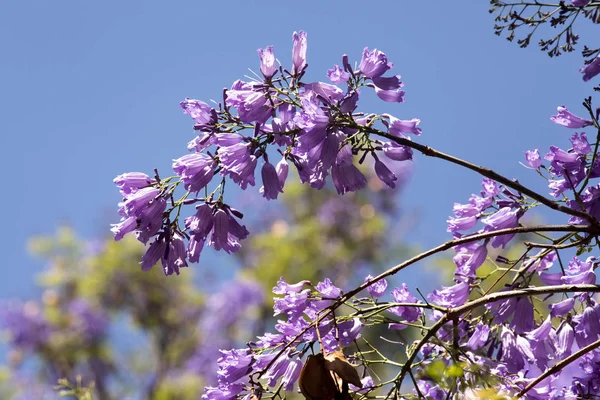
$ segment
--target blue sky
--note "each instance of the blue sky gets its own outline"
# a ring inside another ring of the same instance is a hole
[[[66,0],[58,2],[33,1],[5,2],[0,17],[0,105],[2,124],[0,168],[6,173],[1,205],[6,223],[2,236],[5,278],[0,281],[0,298],[30,296],[36,292],[32,277],[43,265],[27,255],[26,242],[31,235],[53,233],[59,225],[67,223],[89,238],[108,234],[109,224],[117,221],[116,204],[120,197],[111,180],[126,171],[170,170],[171,160],[187,153],[186,144],[193,136],[191,120],[182,114],[177,104],[184,98],[219,99],[222,89],[247,73],[247,67],[258,70],[257,48],[274,45],[277,58],[289,65],[293,30],[308,31],[308,80],[326,80],[325,71],[341,61],[342,53],[357,61],[364,46],[384,50],[405,82],[407,103],[391,105],[370,97],[361,102],[361,111],[388,112],[401,119],[421,118],[423,134],[418,141],[543,189],[543,182],[519,165],[525,150],[538,147],[544,152],[551,143],[568,148],[569,131],[553,125],[548,118],[560,104],[583,115],[580,104],[591,88],[577,71],[583,62],[578,53],[551,60],[534,46],[526,50],[493,35],[487,2],[440,2],[434,7],[424,2],[381,1],[368,8],[364,2],[333,2],[183,1],[89,2]],[[414,174],[400,201],[406,213],[412,215],[416,223],[405,239],[424,248],[448,239],[445,222],[454,202],[465,202],[471,193],[480,191],[480,176],[423,156],[416,156]],[[198,269],[207,268],[227,257],[206,256]],[[582,38],[592,38],[589,26],[579,30]]]

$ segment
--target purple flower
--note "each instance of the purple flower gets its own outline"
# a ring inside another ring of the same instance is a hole
[[[558,338],[557,342],[556,349],[557,356],[562,358],[570,355],[575,336],[574,331],[572,327],[569,323],[564,323],[562,327],[558,333]]]
[[[268,46],[264,49],[259,49],[257,50],[260,60],[260,69],[265,78],[269,80],[274,76],[277,70],[275,63],[275,59],[273,46]]]
[[[573,320],[576,324],[574,328],[575,334],[575,339],[580,348],[582,348],[591,344],[598,339],[598,335],[600,334],[600,321],[597,312],[593,307],[587,306],[584,310],[583,314],[573,317]]]
[[[245,239],[249,233],[245,226],[239,224],[236,219],[223,209],[218,209],[214,214],[212,233],[209,241],[209,245],[214,246],[215,250],[223,250],[229,254],[236,251],[242,246],[238,241]]]
[[[143,173],[137,172],[132,172],[118,175],[113,181],[119,188],[122,195],[126,197],[134,193],[140,189],[148,186],[156,182],[147,175]]]
[[[497,183],[493,180],[488,178],[483,178],[482,183],[482,185],[486,194],[491,197],[495,196],[499,194],[500,190]]]
[[[583,76],[583,80],[587,82],[588,81],[600,73],[600,56],[598,56],[588,64],[581,68],[580,72],[584,74]]]
[[[478,323],[475,328],[473,332],[466,345],[471,350],[475,351],[484,346],[487,342],[489,335],[490,331],[490,327],[486,324]]]
[[[434,383],[427,381],[423,379],[419,379],[417,383],[419,391],[426,399],[437,400],[444,400],[448,398],[447,394],[441,387]]]
[[[380,279],[380,280],[374,283],[367,287],[367,290],[372,297],[377,298],[381,297],[385,293],[387,286],[387,281],[384,279]],[[374,277],[370,275],[367,275],[366,279],[365,277],[365,282],[370,281]]]
[[[531,331],[527,332],[525,336],[533,342],[538,343],[543,341],[548,338],[552,329],[552,325],[551,318],[549,315],[539,327]]]
[[[187,114],[197,123],[202,126],[211,125],[216,123],[216,115],[213,111],[211,107],[207,104],[199,100],[192,99],[186,98],[184,101],[180,102],[180,106],[185,114]]]
[[[180,176],[186,190],[197,193],[205,187],[212,179],[214,175],[214,170],[216,163],[213,158],[205,154],[193,153],[194,154],[189,154],[173,161],[172,167],[176,174]]]
[[[230,350],[220,350],[221,356],[217,362],[219,367],[217,374],[218,376],[219,386],[229,384],[235,383],[247,375],[251,370],[250,365],[252,362],[252,355],[248,349],[234,349]]]
[[[485,262],[488,253],[486,243],[477,245],[474,247],[470,247],[459,253],[453,259],[457,266],[455,274],[455,280],[461,282],[466,282],[471,278],[475,278],[476,270]]]
[[[281,382],[285,391],[292,391],[295,383],[298,379],[298,378],[303,366],[302,362],[299,360],[290,360],[284,373]]]
[[[391,307],[389,311],[403,318],[408,322],[413,322],[417,320],[420,316],[422,312],[421,308],[417,307],[401,306]],[[400,288],[395,288],[391,293],[392,296],[395,302],[400,303],[421,303],[410,292],[406,284],[404,282]]]
[[[573,257],[572,261],[570,261],[566,270],[567,275],[560,278],[563,284],[593,284],[596,282],[596,278],[595,273],[593,268],[593,264],[595,260],[593,257],[588,258],[585,262],[581,262],[578,257]]]
[[[283,189],[286,180],[288,175],[288,172],[289,168],[287,160],[285,158],[281,158],[283,159],[278,163],[276,167],[276,171],[280,186],[281,189]]]
[[[305,31],[293,32],[293,40],[292,59],[293,65],[292,74],[296,76],[303,70],[306,64],[307,40],[307,35]]]
[[[412,160],[413,153],[411,148],[406,146],[402,146],[395,143],[384,142],[383,147],[383,151],[386,156],[391,159],[397,161],[401,161]]]
[[[251,143],[241,143],[241,135],[239,138],[240,142],[231,145],[220,147],[217,152],[223,169],[222,174],[224,175],[229,174],[233,181],[239,184],[244,191],[249,183],[253,187],[255,184],[254,172],[256,167],[257,161],[255,156],[251,152]]]
[[[279,193],[283,192],[282,189],[282,185],[278,175],[275,167],[267,161],[265,161],[261,172],[263,184],[261,191],[263,195],[267,200],[277,199]]]
[[[315,288],[320,292],[322,296],[331,299],[339,297],[342,293],[341,289],[340,289],[334,285],[328,277],[323,281],[318,283]]]
[[[201,152],[210,146],[217,143],[218,140],[216,135],[210,132],[205,132],[198,136],[188,143],[187,148],[189,152],[194,151],[199,153]]]
[[[447,307],[456,307],[461,305],[465,303],[469,296],[470,292],[470,287],[469,283],[465,282],[461,282],[451,287],[442,287],[442,290],[435,290],[430,294],[428,295],[428,299],[440,306]]]
[[[295,284],[288,284],[281,276],[277,284],[273,289],[273,293],[286,295],[290,293],[297,293],[303,290],[304,285],[310,284],[310,281],[306,280],[299,282]]]
[[[581,155],[585,155],[591,152],[591,147],[587,139],[586,134],[582,132],[581,134],[575,133],[571,136],[570,140],[572,144],[574,152]]]
[[[538,149],[534,149],[534,150],[525,152],[526,161],[529,166],[535,169],[541,167],[542,163],[540,155]]]
[[[594,123],[590,120],[587,120],[579,117],[569,112],[565,106],[560,106],[556,109],[558,110],[558,114],[550,117],[551,121],[557,124],[570,128],[576,129],[581,128],[592,125]]]
[[[486,232],[509,228],[517,227],[520,216],[520,209],[511,210],[511,207],[504,207],[495,213],[481,220],[483,224],[488,225],[485,229]],[[500,246],[504,248],[509,241],[513,238],[515,234],[507,234],[505,235],[500,235],[493,238],[491,242],[492,247],[496,248]]]
[[[242,383],[237,383],[235,384],[230,384],[220,385],[217,387],[205,387],[202,397],[203,400],[230,400],[236,398],[237,395],[243,391],[245,385]]]
[[[185,225],[188,230],[193,234],[201,238],[206,238],[210,232],[212,228],[214,223],[213,212],[213,207],[205,203],[200,205],[196,206],[196,213],[192,216],[185,219]]]
[[[161,190],[151,187],[147,187],[138,190],[125,199],[125,201],[119,204],[119,213],[123,218],[119,224],[113,224],[111,230],[115,235],[115,241],[122,239],[124,235],[135,230],[139,241],[146,243],[148,239],[158,232],[162,224],[162,215],[166,207],[166,200],[159,196]]]
[[[179,233],[175,232],[169,241],[168,249],[162,256],[162,263],[164,272],[167,276],[175,273],[179,276],[179,269],[188,266],[186,259],[187,259],[187,251],[185,245],[184,238]]]
[[[571,311],[574,306],[575,298],[568,298],[564,300],[554,304],[550,304],[549,306],[550,310],[550,315],[553,317],[562,316],[566,314]]]
[[[381,99],[387,102],[398,102],[400,103],[405,101],[404,99],[405,91],[399,90],[382,90],[377,87],[375,87],[375,91],[377,96]]]
[[[375,159],[375,163],[374,166],[376,174],[381,181],[391,188],[395,188],[396,182],[398,179],[394,173],[390,171],[388,167],[384,163],[378,159]]]
[[[360,332],[363,325],[362,324],[359,318],[354,318],[353,319],[338,324],[339,341],[342,346],[350,346],[354,340],[360,337]],[[332,329],[330,333],[335,341],[335,329]],[[335,343],[335,348],[331,350],[337,350],[337,343]]]
[[[472,228],[476,225],[478,219],[477,216],[467,216],[463,217],[450,217],[446,222],[448,223],[447,232],[454,232],[468,230]]]
[[[359,98],[359,92],[357,89],[356,91],[352,91],[352,92],[345,95],[343,99],[339,102],[339,106],[340,112],[345,113],[352,113],[356,109],[358,100]]]
[[[288,293],[282,298],[274,298],[274,316],[284,313],[289,315],[296,316],[302,314],[306,308],[308,304],[308,296],[310,293],[310,289],[306,289],[299,292],[292,292]]]
[[[338,84],[346,83],[350,77],[350,74],[342,69],[337,65],[335,65],[333,69],[329,69],[327,72],[327,76],[333,83]]]
[[[592,1],[590,0],[571,0],[572,5],[578,7],[582,7],[587,5]]]
[[[534,327],[534,312],[532,303],[528,297],[517,298],[515,305],[514,312],[514,316],[509,325],[509,327],[513,329],[516,334],[523,334],[533,329]]]
[[[379,76],[381,77],[376,77],[372,79],[375,86],[382,90],[390,91],[390,90],[394,91],[403,87],[404,85],[400,80],[400,76],[383,77]]]
[[[248,83],[238,80],[233,84],[231,89],[226,92],[226,104],[238,109],[238,115],[241,121],[245,123],[264,123],[272,114],[273,110],[271,106],[270,93],[263,88],[261,83]]]
[[[140,264],[143,271],[147,271],[151,270],[154,265],[163,257],[166,250],[166,242],[163,237],[159,235],[154,242],[153,241],[146,251],[146,252],[142,257]]]
[[[376,78],[382,75],[394,65],[389,63],[386,55],[382,52],[376,49],[369,51],[367,46],[365,47],[362,54],[362,58],[359,66],[359,70],[368,78]]]
[[[394,117],[388,114],[383,115],[388,118],[389,122],[384,119],[384,123],[388,128],[388,134],[398,137],[403,137],[402,134],[407,133],[418,135],[422,134],[422,130],[417,126],[421,123],[420,119],[415,118],[411,120],[401,120]]]
[[[336,163],[333,166],[331,172],[333,182],[338,194],[343,194],[361,189],[366,186],[366,177],[351,163]]]

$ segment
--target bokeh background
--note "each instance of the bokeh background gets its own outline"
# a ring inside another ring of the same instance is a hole
[[[4,260],[4,279],[0,280],[0,299],[36,299],[48,290],[39,286],[34,276],[55,266],[47,257],[32,257],[27,244],[31,237],[51,235],[68,225],[87,246],[96,241],[103,250],[111,223],[117,222],[116,203],[121,199],[111,180],[126,171],[170,171],[171,160],[186,154],[186,143],[194,137],[191,121],[177,106],[184,97],[219,100],[223,88],[259,67],[256,49],[274,44],[276,57],[285,65],[291,61],[291,33],[301,29],[308,32],[308,80],[326,80],[325,70],[341,62],[342,53],[357,61],[365,45],[383,50],[395,65],[394,72],[402,75],[407,95],[404,104],[385,104],[373,96],[361,98],[361,111],[387,112],[401,119],[420,118],[423,134],[418,140],[435,148],[485,166],[543,191],[544,182],[520,164],[527,149],[539,148],[544,153],[549,143],[565,144],[567,133],[548,120],[560,104],[577,113],[582,98],[588,93],[578,71],[583,61],[577,53],[551,60],[532,45],[527,51],[494,35],[487,2],[448,2],[436,3],[383,1],[367,5],[363,2],[181,1],[173,4],[157,1],[116,2],[48,1],[5,1],[0,8],[0,112],[2,123],[0,168],[7,173],[1,203],[6,223],[1,238]],[[358,214],[358,224],[374,223],[368,234],[386,254],[362,255],[360,274],[400,262],[404,256],[448,240],[445,223],[454,202],[464,202],[480,189],[480,176],[418,154],[400,190],[364,198],[353,198],[332,208],[376,204],[376,215],[368,207]],[[251,231],[268,235],[238,258],[205,249],[200,263],[167,280],[169,284],[194,285],[204,296],[200,303],[227,287],[225,283],[244,269],[262,284],[261,296],[282,271],[258,266],[280,260],[274,253],[285,238],[308,233],[290,223],[306,221],[324,199],[296,189],[288,192],[284,205],[274,207],[259,196],[230,192],[228,203],[244,212]],[[420,265],[415,272],[394,278],[428,292],[444,275],[430,265]],[[144,335],[129,331],[126,339],[115,339],[124,350],[145,342]],[[294,278],[311,273],[306,257]],[[316,272],[340,267],[317,260]],[[298,257],[290,240],[285,263]],[[121,337],[127,321],[118,324],[113,337]],[[347,284],[359,278],[347,275],[355,260],[346,264]],[[582,23],[579,34],[590,37],[590,27]],[[312,230],[327,229],[321,219]],[[59,272],[64,277],[78,272],[69,269]],[[2,345],[0,355],[9,358],[7,347]],[[538,216],[552,222],[552,214]],[[385,221],[379,226],[373,218]]]

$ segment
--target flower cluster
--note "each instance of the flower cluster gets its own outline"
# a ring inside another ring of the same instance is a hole
[[[116,241],[132,231],[142,243],[151,242],[142,261],[142,269],[148,270],[161,259],[165,274],[179,273],[179,269],[197,261],[205,244],[230,253],[237,252],[249,231],[236,220],[243,215],[224,202],[224,189],[227,178],[244,190],[256,185],[255,169],[260,168],[262,183],[260,193],[268,200],[276,199],[283,192],[291,164],[295,168],[301,181],[317,189],[323,188],[329,175],[339,195],[364,188],[368,180],[356,164],[362,164],[369,155],[373,159],[374,173],[388,186],[394,189],[399,179],[388,166],[390,162],[406,162],[412,160],[412,149],[393,141],[375,139],[374,135],[408,139],[408,135],[421,135],[420,119],[402,120],[388,114],[365,114],[356,111],[362,90],[372,90],[385,102],[403,102],[405,93],[399,76],[386,75],[393,65],[381,50],[365,48],[357,69],[352,68],[345,54],[342,58],[342,66],[336,65],[326,73],[331,83],[303,81],[308,66],[306,62],[307,34],[301,31],[293,34],[292,68],[288,70],[277,63],[272,45],[258,51],[261,74],[251,81],[238,80],[223,92],[223,100],[215,108],[197,99],[186,99],[180,103],[182,111],[192,118],[197,136],[187,144],[190,153],[173,161],[175,176],[161,179],[156,171],[154,179],[143,173],[125,173],[114,180],[124,198],[119,209],[122,220],[112,228]],[[185,219],[185,228],[179,225],[181,207],[195,203],[196,215]],[[174,197],[175,189],[181,185],[187,191],[180,199]],[[209,193],[209,186],[215,178],[221,182]],[[382,130],[376,129],[375,125],[380,123]]]
[[[274,298],[274,316],[281,318],[275,326],[277,333],[266,333],[256,341],[249,343],[248,349],[221,350],[221,356],[218,361],[218,384],[214,387],[207,387],[202,399],[212,399],[231,398],[245,391],[252,393],[263,386],[249,377],[256,375],[262,379],[267,387],[275,387],[279,381],[285,391],[292,391],[304,365],[301,357],[311,348],[313,343],[318,343],[323,353],[328,354],[348,346],[360,337],[362,324],[359,318],[346,318],[342,321],[323,314],[343,292],[328,279],[320,282],[311,289],[308,280],[293,284],[289,284],[282,278],[273,289],[274,294],[281,296]]]

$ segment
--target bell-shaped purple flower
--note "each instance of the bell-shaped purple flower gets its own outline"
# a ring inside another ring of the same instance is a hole
[[[574,152],[581,155],[585,155],[591,152],[591,147],[584,132],[580,133],[582,134],[575,133],[571,136],[570,140],[572,144]]]
[[[179,233],[175,232],[169,241],[168,249],[162,256],[162,263],[164,272],[167,276],[175,273],[179,276],[179,269],[188,266],[187,261],[187,252],[184,239]]]
[[[367,287],[367,292],[368,290],[369,294],[375,298],[379,298],[384,295],[385,292],[387,288],[387,281],[384,279],[380,279],[380,280],[374,283]],[[365,277],[365,282],[367,282],[374,278],[370,275],[367,275],[366,279]]]
[[[372,78],[374,85],[380,89],[389,91],[392,90],[394,91],[403,87],[404,85],[400,80],[400,76],[383,77],[382,76],[378,77]]]
[[[283,159],[278,163],[276,167],[276,171],[280,186],[281,189],[283,189],[286,180],[288,175],[289,168],[287,160],[285,158],[281,158]]]
[[[289,391],[293,391],[294,384],[298,379],[303,366],[302,362],[299,360],[290,360],[289,364],[288,364],[286,369],[281,380],[281,384],[283,385],[284,390]]]
[[[523,334],[533,329],[534,327],[534,312],[532,303],[528,297],[517,298],[515,305],[514,312],[514,316],[509,325],[513,330],[516,334]]]
[[[558,338],[556,348],[556,352],[558,357],[562,358],[567,357],[571,355],[573,343],[575,338],[575,333],[570,323],[564,323],[558,333]]]
[[[164,237],[158,236],[154,242],[151,243],[146,252],[142,257],[140,264],[143,271],[147,271],[151,270],[154,265],[165,255],[167,245]]]
[[[482,347],[486,345],[489,335],[490,331],[490,327],[486,324],[478,323],[475,328],[473,332],[466,345],[471,350],[475,351]]]
[[[310,281],[307,280],[301,281],[295,284],[289,284],[285,281],[283,277],[281,277],[276,285],[273,289],[273,294],[282,294],[284,295],[290,293],[296,293],[302,291],[304,285],[310,284]]]
[[[402,137],[402,134],[409,133],[409,134],[420,135],[423,131],[417,126],[421,123],[420,119],[415,118],[411,120],[401,120],[394,117],[388,114],[385,115],[389,118],[389,123],[385,123],[388,128],[388,133],[393,136]]]
[[[599,74],[600,74],[600,56],[598,56],[588,64],[581,68],[580,71],[583,75],[583,80],[587,82],[588,81],[592,78]]]
[[[464,217],[450,217],[446,222],[448,223],[447,230],[449,232],[454,232],[468,230],[474,227],[478,220],[477,216],[466,216]]]
[[[587,120],[577,116],[568,111],[565,106],[560,106],[556,109],[558,110],[558,114],[550,117],[551,121],[557,124],[573,129],[577,129],[592,125],[594,123],[590,120]]]
[[[428,295],[428,299],[440,306],[447,307],[456,307],[461,305],[465,303],[469,296],[470,292],[470,286],[468,282],[462,282],[450,287],[444,287],[440,290],[435,290],[430,294]]]
[[[383,146],[383,151],[386,156],[391,159],[397,161],[403,161],[412,160],[413,153],[411,148],[406,146],[402,146],[395,143],[384,142]]]
[[[143,173],[137,172],[132,172],[118,175],[113,181],[119,188],[122,195],[126,197],[143,188],[148,186],[156,182],[149,177],[149,176]]]
[[[275,74],[277,70],[275,63],[274,49],[273,46],[268,46],[264,49],[259,49],[257,50],[260,60],[260,69],[262,73],[267,80],[271,79]]]
[[[251,152],[251,144],[249,143],[240,142],[238,143],[227,146],[220,147],[217,153],[223,168],[222,174],[229,174],[233,181],[239,184],[244,191],[249,183],[253,187],[255,184],[254,172],[256,167],[257,161],[255,156]]]
[[[541,167],[542,163],[542,162],[538,149],[533,149],[535,150],[527,151],[525,152],[525,156],[527,164],[531,167],[535,169]]]
[[[247,238],[249,233],[245,226],[239,224],[236,219],[223,209],[219,209],[214,214],[212,233],[209,241],[209,245],[214,246],[215,250],[223,250],[229,254],[238,250],[241,246],[240,241]]]
[[[212,179],[214,175],[214,170],[216,163],[213,158],[205,154],[193,153],[194,154],[189,154],[173,161],[172,167],[176,174],[180,176],[186,190],[197,193],[205,187]]]
[[[303,70],[306,64],[307,40],[307,35],[305,31],[293,32],[292,63],[293,62],[292,74],[296,76]]]
[[[318,283],[315,288],[319,291],[323,297],[334,299],[340,296],[342,292],[339,288],[334,285],[328,277],[323,281]]]
[[[376,78],[381,76],[393,66],[393,64],[389,63],[386,55],[382,52],[376,49],[369,51],[368,47],[365,47],[362,54],[362,58],[359,66],[359,70],[368,78]]]
[[[600,321],[595,309],[588,305],[584,310],[583,314],[573,317],[573,320],[576,324],[574,328],[575,334],[575,339],[580,348],[582,348],[591,344],[598,339],[598,335],[600,335]]]
[[[403,318],[408,322],[414,322],[421,316],[422,312],[421,308],[418,307],[400,306],[389,308],[389,311]],[[421,303],[418,299],[411,294],[406,284],[404,282],[400,288],[395,288],[391,293],[392,296],[395,302],[400,303]]]
[[[327,76],[333,83],[338,84],[346,83],[350,77],[350,74],[342,69],[339,65],[335,65],[333,69],[329,69],[327,72]]]
[[[404,96],[406,91],[398,90],[382,90],[375,86],[375,91],[377,96],[381,99],[386,102],[394,102],[401,103],[405,101]]]
[[[388,167],[384,163],[378,159],[376,159],[374,165],[375,170],[376,174],[381,181],[391,188],[395,188],[396,182],[398,179],[394,173],[390,171]]]
[[[230,350],[220,350],[221,356],[217,361],[219,368],[217,374],[219,383],[221,384],[234,383],[238,381],[248,374],[251,370],[250,366],[253,358],[252,355],[248,349],[234,349]]]
[[[187,98],[184,101],[180,102],[180,106],[185,114],[188,114],[194,121],[202,126],[211,125],[216,123],[216,115],[212,112],[212,108],[207,104],[199,100]]]
[[[495,213],[481,220],[483,224],[487,225],[484,231],[494,231],[502,229],[517,227],[520,216],[520,209],[513,210],[509,207],[504,207]],[[502,246],[503,249],[509,241],[514,237],[514,234],[507,234],[505,235],[500,235],[493,238],[491,242],[492,247],[496,248]]]
[[[361,189],[366,186],[366,177],[351,163],[341,163],[336,162],[333,166],[331,172],[333,182],[338,194],[343,194]]]
[[[277,199],[279,193],[282,193],[282,187],[275,167],[266,160],[261,171],[263,186],[261,189],[263,196],[268,200]]]

